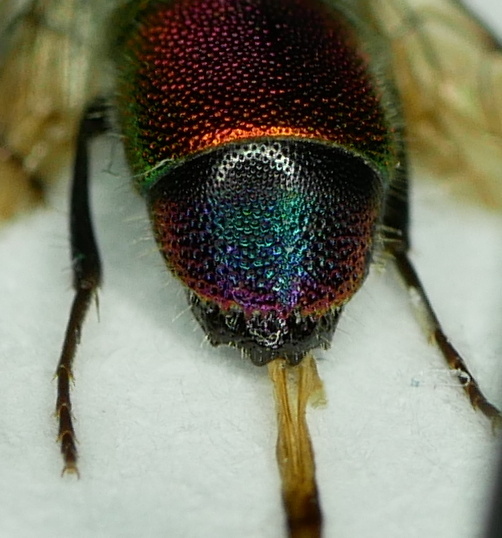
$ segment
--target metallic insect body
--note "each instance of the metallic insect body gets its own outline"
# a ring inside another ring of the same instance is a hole
[[[398,155],[400,141],[395,119],[382,102],[386,97],[368,71],[368,63],[358,48],[358,38],[345,20],[328,7],[307,1],[271,2],[196,2],[154,3],[132,17],[141,24],[138,32],[126,42],[127,64],[121,70],[118,104],[131,168],[148,203],[157,240],[170,269],[188,287],[191,307],[213,343],[229,343],[244,349],[255,364],[263,364],[281,355],[294,365],[312,348],[329,345],[340,310],[361,284],[367,272],[376,229],[390,190],[402,174],[404,158]]]
[[[76,292],[57,375],[59,431],[66,471],[76,471],[77,454],[70,399],[72,364],[86,313],[101,281],[100,262],[88,208],[87,181],[88,142],[103,129],[103,105],[95,105],[95,97],[105,97],[114,107],[136,188],[146,200],[157,243],[168,267],[185,286],[192,311],[213,345],[228,344],[238,348],[257,365],[281,364],[281,368],[311,368],[311,351],[329,345],[344,306],[362,285],[376,251],[382,242],[408,287],[418,294],[426,313],[429,328],[450,367],[466,373],[471,381],[464,387],[473,405],[497,423],[500,412],[485,399],[460,356],[444,334],[408,257],[407,157],[404,148],[403,121],[391,75],[392,67],[381,27],[360,22],[379,20],[365,2],[294,0],[153,0],[123,3],[115,10],[107,9],[103,28],[114,34],[112,55],[89,54],[85,70],[111,61],[117,74],[113,85],[91,83],[92,77],[83,75],[80,98],[70,107],[63,97],[55,109],[67,106],[68,132],[60,136],[76,149],[72,202],[72,257]],[[22,134],[5,127],[1,139],[7,162],[28,183],[50,173],[35,163],[31,174],[24,157],[34,156]],[[321,510],[297,514],[284,493],[291,536],[320,536]],[[34,24],[51,31],[51,26],[40,22],[42,10],[48,6],[57,14],[56,4],[40,2],[23,19],[28,34]],[[297,379],[299,416],[295,420],[302,422],[309,390]],[[61,146],[61,139],[46,137],[42,162],[52,146]],[[318,503],[314,480],[305,497],[310,505]],[[83,42],[102,43],[95,32],[81,36]],[[300,424],[298,433],[308,445],[308,435]],[[75,142],[72,133],[85,110]],[[49,113],[39,123],[47,128]],[[272,365],[272,379],[280,377]],[[305,464],[313,475],[313,462]],[[298,454],[308,459],[304,448]]]

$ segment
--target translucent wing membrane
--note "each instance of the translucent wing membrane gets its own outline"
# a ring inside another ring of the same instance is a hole
[[[61,169],[67,164],[74,153],[76,130],[86,104],[103,91],[103,70],[98,67],[104,55],[103,25],[106,20],[106,2],[75,0],[38,0],[30,3],[7,2],[0,7],[4,30],[1,47],[3,65],[0,71],[0,219],[11,216],[27,205],[41,199],[41,195],[46,186],[60,176]]]
[[[390,45],[391,57],[394,75],[401,97],[405,120],[409,155],[417,172],[424,169],[436,178],[449,180],[452,189],[478,200],[491,207],[500,208],[502,204],[502,191],[500,179],[500,164],[502,160],[502,52],[500,44],[460,2],[441,0],[419,0],[412,2],[397,0],[378,0],[370,2],[356,2],[362,19],[374,26]]]

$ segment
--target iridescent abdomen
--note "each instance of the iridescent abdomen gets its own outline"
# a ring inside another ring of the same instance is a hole
[[[170,269],[188,287],[193,310],[213,343],[227,343],[246,349],[257,364],[281,355],[298,362],[309,348],[328,344],[341,308],[363,282],[369,264],[375,230],[397,159],[396,137],[356,35],[342,15],[322,3],[303,0],[188,0],[173,2],[152,1],[136,12],[137,25],[124,41],[126,60],[118,63],[121,74],[119,112],[124,129],[127,154],[140,191],[148,201],[156,237]]]

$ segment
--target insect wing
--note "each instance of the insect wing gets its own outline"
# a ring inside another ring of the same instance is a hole
[[[37,0],[33,2],[7,2],[0,7],[3,31],[0,47],[2,66],[0,74],[0,219],[8,218],[43,197],[48,185],[60,177],[62,169],[69,164],[74,152],[76,130],[85,105],[105,90],[106,70],[104,65],[105,49],[104,28],[110,8],[103,8],[103,2],[75,0]]]
[[[408,140],[409,155],[413,166],[418,172],[433,174],[436,180],[448,181],[447,188],[464,195],[464,201],[476,199],[489,207],[501,209],[502,203],[502,189],[500,183],[500,163],[502,159],[502,94],[500,90],[502,83],[502,49],[500,43],[461,2],[448,1],[418,0],[413,3],[379,0],[375,2],[359,2],[360,15],[383,35],[389,37],[391,65],[401,95]],[[497,22],[492,13],[498,8],[488,2],[492,7],[490,21]]]

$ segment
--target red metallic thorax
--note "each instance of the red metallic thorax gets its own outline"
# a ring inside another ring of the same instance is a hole
[[[341,15],[333,15],[324,4],[303,0],[184,0],[175,2],[152,2],[139,19],[141,26],[127,45],[132,54],[133,75],[130,84],[134,85],[135,102],[131,104],[126,129],[134,144],[133,169],[142,174],[165,160],[175,160],[231,141],[260,137],[292,137],[316,139],[341,146],[372,161],[378,166],[387,166],[389,159],[389,129],[380,104],[380,98],[349,26]]]

